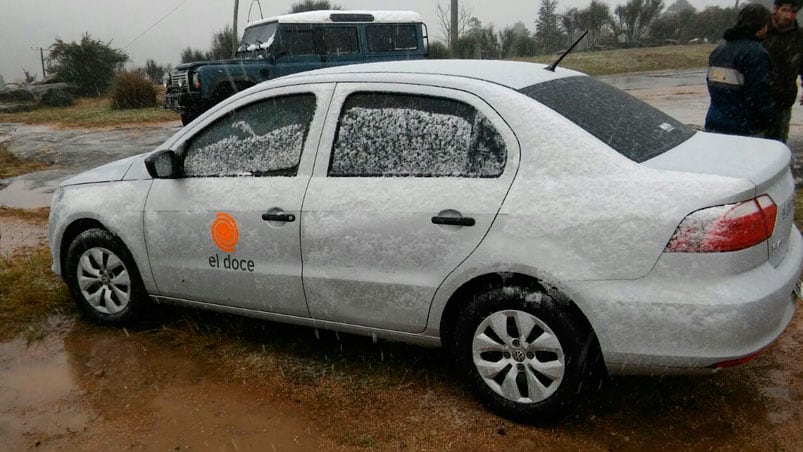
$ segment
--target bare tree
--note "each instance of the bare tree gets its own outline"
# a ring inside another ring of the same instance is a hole
[[[629,0],[626,5],[620,5],[615,10],[615,14],[617,18],[617,32],[625,34],[626,42],[627,46],[637,46],[653,21],[657,17],[663,8],[663,0]]]
[[[436,9],[437,15],[441,30],[446,38],[449,49],[453,50],[456,44],[453,40],[453,35],[458,37],[465,33],[468,28],[473,12],[473,7],[464,0],[460,5],[457,16],[457,28],[452,27],[452,10],[451,6],[444,8],[438,2]]]

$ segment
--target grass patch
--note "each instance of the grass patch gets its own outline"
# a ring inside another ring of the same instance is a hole
[[[42,246],[31,249],[27,249],[8,257],[0,256],[0,341],[6,341],[24,332],[30,333],[27,339],[34,340],[43,336],[41,325],[50,315],[71,310],[68,292],[65,285],[51,270],[51,257],[47,248]]]
[[[82,127],[97,128],[130,126],[134,124],[141,124],[156,123],[179,120],[178,115],[174,112],[158,107],[120,110],[112,108],[110,98],[78,98],[72,106],[64,107],[41,107],[29,112],[7,113],[0,114],[0,122],[17,122],[29,124],[53,124],[64,127]]]
[[[47,168],[48,164],[40,161],[20,159],[8,149],[8,144],[5,142],[0,143],[0,179],[3,179],[41,170]]]
[[[714,44],[704,44],[700,45],[684,45],[626,49],[620,49],[604,51],[571,53],[558,66],[580,71],[592,75],[605,75],[623,73],[675,69],[686,69],[707,67],[709,54],[714,48]],[[520,60],[551,64],[557,59],[559,55],[545,55],[532,58],[526,58]]]
[[[25,209],[0,206],[0,217],[9,217],[32,222],[40,222],[48,220],[49,211],[48,207],[33,209]]]

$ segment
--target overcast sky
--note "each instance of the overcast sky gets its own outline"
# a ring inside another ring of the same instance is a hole
[[[23,79],[23,69],[42,77],[39,47],[49,47],[58,36],[66,42],[79,41],[86,31],[95,39],[111,43],[111,47],[123,49],[131,59],[131,65],[139,67],[149,58],[161,65],[180,63],[180,51],[188,46],[204,51],[210,48],[212,35],[232,21],[234,0],[0,0],[0,74],[7,83]],[[485,25],[493,24],[498,31],[521,20],[532,30],[541,1],[537,0],[461,0],[472,8],[473,14]],[[442,35],[436,13],[437,0],[336,0],[332,2],[346,9],[411,10],[419,12],[428,26],[431,39],[440,39]],[[250,7],[250,20],[260,19],[259,8],[260,3],[265,18],[285,13],[289,10],[294,0],[240,0],[239,33],[247,22]],[[708,6],[733,6],[734,0],[689,0],[699,11]],[[571,7],[586,8],[592,0],[558,0],[558,13]],[[624,4],[627,0],[604,0],[613,7]],[[665,5],[671,5],[675,0],[664,0]],[[445,7],[450,0],[440,0]]]

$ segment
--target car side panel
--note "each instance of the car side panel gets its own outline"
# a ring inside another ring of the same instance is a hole
[[[400,84],[338,84],[316,164],[316,169],[307,191],[302,213],[302,256],[304,264],[304,286],[311,315],[316,319],[419,333],[425,328],[429,305],[436,290],[446,276],[476,248],[492,223],[515,175],[519,157],[518,141],[500,117],[479,98],[459,91]],[[492,122],[503,135],[509,158],[502,174],[499,178],[423,177],[327,177],[331,149],[341,104],[350,93],[366,91],[388,92],[446,97],[468,103]],[[477,222],[472,226],[436,225],[431,220],[447,211],[472,218]]]
[[[49,221],[51,254],[53,258],[53,271],[61,275],[60,260],[60,249],[64,232],[69,225],[79,220],[88,219],[95,220],[121,239],[131,253],[140,272],[146,289],[150,293],[155,293],[156,287],[150,268],[143,233],[143,209],[152,181],[148,180],[108,182],[62,187],[63,191],[59,199],[54,199]]]

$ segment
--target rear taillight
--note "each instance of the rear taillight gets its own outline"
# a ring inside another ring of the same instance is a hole
[[[763,195],[748,201],[703,209],[692,213],[685,218],[678,227],[666,248],[666,252],[720,252],[735,251],[751,247],[768,239],[773,234],[777,212],[777,206],[768,195]]]

